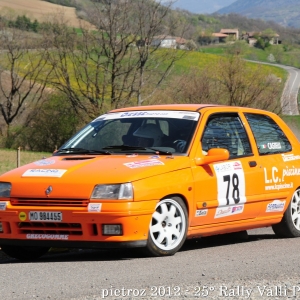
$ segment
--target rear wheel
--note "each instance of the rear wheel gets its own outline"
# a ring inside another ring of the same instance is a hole
[[[300,237],[300,189],[297,189],[294,193],[288,207],[287,208],[281,221],[281,222],[272,226],[273,230],[278,237],[283,237],[287,238]]]
[[[163,199],[157,204],[155,212],[153,213],[149,229],[149,235],[147,245],[147,249],[149,254],[153,256],[166,256],[175,254],[182,246],[185,241],[187,233],[187,210],[185,205],[183,201],[178,197],[167,199]]]
[[[14,258],[21,260],[33,260],[37,259],[46,253],[47,253],[50,248],[48,247],[39,247],[19,246],[7,245],[3,245],[2,247],[1,245],[1,250],[6,254],[11,257]]]

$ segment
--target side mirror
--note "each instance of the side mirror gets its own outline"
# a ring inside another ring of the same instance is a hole
[[[215,162],[221,161],[228,160],[230,155],[228,150],[223,148],[213,148],[208,151],[207,155],[206,155],[202,157],[198,157],[195,159],[196,165],[200,166]]]

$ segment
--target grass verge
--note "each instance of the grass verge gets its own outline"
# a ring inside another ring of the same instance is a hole
[[[18,162],[17,150],[0,149],[0,175],[6,172],[15,168],[17,168],[17,160]],[[38,152],[22,151],[21,149],[20,154],[20,166],[27,164],[31,162],[39,160],[43,158],[44,157],[48,157],[52,155],[51,153],[43,152]]]

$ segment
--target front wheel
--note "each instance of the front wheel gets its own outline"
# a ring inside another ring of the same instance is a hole
[[[148,253],[154,256],[163,256],[174,255],[182,246],[185,241],[187,233],[187,210],[185,205],[181,198],[177,197],[167,199],[163,199],[157,204],[156,209],[152,216],[149,229],[149,235],[148,239],[147,246]]]
[[[28,261],[37,259],[43,255],[47,253],[50,248],[46,247],[39,247],[19,246],[8,245],[4,245],[0,247],[2,251],[9,256],[16,259]]]
[[[287,208],[280,223],[276,224],[272,226],[273,230],[278,237],[288,238],[299,237],[300,237],[300,188],[298,188],[294,193],[288,207]]]

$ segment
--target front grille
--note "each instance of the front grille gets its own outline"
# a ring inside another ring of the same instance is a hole
[[[30,222],[19,222],[18,225],[19,233],[22,234],[26,234],[30,233],[35,234],[56,234],[63,235],[61,234],[68,235],[81,235],[83,234],[81,224],[79,223],[62,223]]]
[[[45,198],[40,199],[24,198],[11,198],[11,205],[16,206],[51,206],[72,207],[87,207],[89,202],[89,200],[85,199],[53,199]]]

